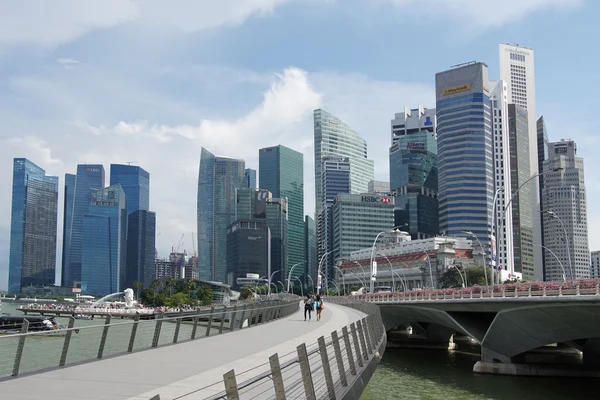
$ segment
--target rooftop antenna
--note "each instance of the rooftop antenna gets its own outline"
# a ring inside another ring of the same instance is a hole
[[[449,68],[454,68],[467,65],[474,64],[478,62],[474,60],[472,61],[466,62],[454,65]]]

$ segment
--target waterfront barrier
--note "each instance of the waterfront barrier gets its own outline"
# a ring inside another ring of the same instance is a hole
[[[327,337],[321,336],[315,342],[298,344],[296,350],[285,354],[274,353],[263,364],[244,371],[231,370],[223,375],[223,379],[201,388],[196,389],[177,397],[182,400],[196,398],[215,400],[221,399],[234,400],[242,398],[283,400],[288,399],[358,399],[376,368],[385,350],[386,344],[386,335],[378,306],[342,298],[328,297],[328,302],[353,308],[367,314],[367,316],[339,330],[334,331]],[[157,393],[151,400],[161,400],[161,394]]]
[[[154,319],[141,319],[139,313],[131,320],[112,322],[112,315],[107,315],[103,324],[76,326],[76,318],[70,317],[66,328],[56,331],[28,332],[28,323],[24,323],[21,333],[0,336],[0,380],[14,378],[26,373],[40,372],[59,367],[63,367],[158,347],[207,337],[252,327],[285,317],[299,310],[300,302],[299,296],[287,295],[279,299],[250,303],[217,309],[213,307],[207,310],[198,310],[193,313],[180,311],[177,316],[156,315]]]

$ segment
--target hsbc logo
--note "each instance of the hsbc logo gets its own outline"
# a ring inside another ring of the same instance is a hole
[[[391,199],[389,197],[379,196],[361,196],[361,202],[376,203],[376,202],[387,203],[391,203]]]

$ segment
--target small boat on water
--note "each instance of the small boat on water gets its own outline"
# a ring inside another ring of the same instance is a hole
[[[92,320],[94,319],[94,315],[82,314],[77,314],[73,316],[75,319],[86,320]]]
[[[29,315],[25,316],[13,316],[5,314],[0,316],[0,335],[7,335],[21,333],[25,320],[29,323],[28,328],[28,332],[43,332],[52,335],[60,335],[65,333],[65,327],[59,324],[54,317],[46,316],[33,316]],[[77,329],[74,333],[78,333]]]

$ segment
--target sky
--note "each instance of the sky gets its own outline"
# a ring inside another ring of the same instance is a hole
[[[304,153],[305,214],[314,214],[314,165],[312,115],[315,108],[324,108],[350,125],[368,141],[368,156],[375,160],[375,179],[389,181],[388,157],[391,118],[406,107],[435,107],[434,74],[458,63],[476,60],[488,63],[491,79],[498,79],[498,42],[516,43],[535,49],[537,117],[544,115],[551,142],[569,137],[577,142],[579,155],[585,160],[590,250],[600,249],[600,159],[594,154],[600,143],[600,132],[591,117],[600,83],[596,70],[600,62],[598,49],[600,2],[589,0],[297,0],[104,0],[82,2],[77,0],[0,0],[0,189],[5,195],[0,197],[0,290],[7,287],[13,157],[26,157],[60,179],[57,267],[61,259],[64,173],[75,173],[77,163],[103,163],[108,176],[110,163],[133,163],[150,172],[150,209],[157,212],[157,249],[165,257],[184,235],[181,248],[193,252],[192,234],[196,229],[196,197],[200,150],[203,146],[216,155],[244,158],[247,168],[258,168],[258,148],[281,144]]]

